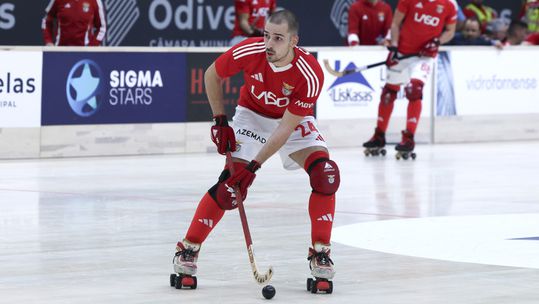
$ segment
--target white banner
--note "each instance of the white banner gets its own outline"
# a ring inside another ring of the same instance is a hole
[[[42,52],[8,51],[0,51],[0,128],[37,127],[41,127],[41,104],[42,62],[43,57]]]
[[[539,113],[539,60],[537,60],[537,50],[519,49],[521,50],[481,51],[456,50],[450,51],[450,57],[455,93],[455,103],[456,115],[520,114],[527,113]]]
[[[358,50],[351,49],[342,51],[318,51],[318,60],[324,71],[324,86],[317,103],[317,119],[340,119],[369,118],[376,119],[382,90],[386,80],[386,69],[385,65],[360,72],[337,78],[329,73],[324,66],[323,60],[327,60],[334,70],[342,71],[386,60],[387,52],[381,48],[377,50],[362,49]],[[422,117],[430,117],[431,113],[432,93],[432,73],[423,90],[423,104]],[[396,101],[392,117],[406,117],[408,101],[404,95],[404,86],[402,86]]]

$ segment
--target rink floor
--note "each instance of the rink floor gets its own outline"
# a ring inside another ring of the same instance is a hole
[[[417,147],[418,158],[414,161],[397,161],[391,146],[386,158],[365,158],[360,148],[332,150],[332,157],[340,164],[342,184],[337,196],[332,255],[337,270],[333,294],[309,294],[304,285],[309,272],[306,258],[310,232],[307,204],[310,189],[307,176],[303,171],[284,171],[276,155],[260,170],[246,202],[246,208],[259,267],[264,270],[271,264],[276,272],[272,281],[277,291],[273,303],[454,303],[539,303],[539,142],[509,142],[501,143],[439,145],[421,145]],[[261,289],[252,278],[237,210],[228,212],[204,244],[199,259],[198,290],[177,290],[169,286],[172,257],[177,240],[185,234],[200,197],[216,180],[225,160],[217,154],[168,155],[0,161],[0,303],[262,303]]]

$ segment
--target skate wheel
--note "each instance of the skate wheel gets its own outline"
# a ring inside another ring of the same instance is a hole
[[[325,291],[329,290],[330,286],[330,285],[328,281],[319,281],[317,284],[317,289],[321,291]]]
[[[175,285],[176,274],[171,274],[170,277],[170,286],[172,287],[176,286]]]
[[[369,150],[365,149],[367,150],[364,150],[364,155],[367,157],[370,155]]]
[[[404,160],[407,160],[409,157],[409,155],[407,154],[403,154],[402,156]]]
[[[195,279],[194,277],[186,276],[187,277],[183,277],[181,281],[181,285],[185,286],[186,287],[191,287],[193,290],[192,286],[196,285],[195,284]]]
[[[416,158],[416,153],[412,153],[411,156],[411,157],[414,161]]]
[[[329,287],[326,291],[327,294],[331,294],[333,291],[333,283],[332,281],[328,281],[329,285]]]
[[[312,280],[311,283],[310,292],[314,294],[317,293],[318,289],[317,291],[317,284],[316,280]]]
[[[176,289],[181,289],[182,287],[182,281],[181,276],[176,276],[174,280],[175,280],[174,285]]]
[[[400,160],[401,157],[399,153],[398,152],[395,156],[397,160]]]
[[[381,150],[381,155],[384,156],[386,155],[386,150],[384,149]]]
[[[311,291],[312,284],[313,280],[312,278],[308,278],[307,281],[307,290],[310,291]]]

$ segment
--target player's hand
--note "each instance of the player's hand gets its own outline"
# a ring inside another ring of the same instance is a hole
[[[389,67],[396,65],[399,63],[398,54],[398,48],[395,46],[388,46],[387,48],[389,51],[386,61],[386,66]]]
[[[438,38],[434,38],[425,44],[421,50],[419,54],[423,57],[435,57],[438,52],[439,47],[440,45],[440,41]]]
[[[211,137],[212,141],[216,144],[218,153],[224,155],[225,155],[228,150],[232,152],[236,151],[236,141],[234,131],[228,124],[228,121],[226,115],[218,115],[214,117],[215,125],[211,127]]]
[[[231,187],[237,186],[241,194],[245,199],[248,187],[250,187],[254,180],[256,176],[255,172],[261,167],[260,163],[253,159],[247,166],[240,169],[236,171],[234,175],[232,175],[225,183],[229,186],[233,186]]]
[[[264,31],[261,29],[254,27],[253,28],[253,32],[248,36],[253,37],[260,37],[264,36]]]

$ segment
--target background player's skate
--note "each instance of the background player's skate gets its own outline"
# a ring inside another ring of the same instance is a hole
[[[184,287],[192,289],[197,289],[197,277],[195,275],[197,271],[197,267],[196,263],[201,245],[192,243],[184,239],[182,242],[178,242],[176,249],[176,253],[173,259],[173,263],[174,273],[170,275],[170,286],[180,289]]]
[[[406,160],[411,157],[413,159],[417,158],[416,157],[416,153],[414,152],[413,151],[415,147],[414,136],[410,131],[406,130],[402,131],[402,141],[398,144],[396,145],[395,150],[397,151],[396,156],[397,161],[398,160],[402,157],[405,161]]]
[[[384,148],[386,143],[385,138],[385,133],[383,132],[378,128],[376,128],[374,134],[369,141],[363,143],[363,147],[365,148],[364,152],[365,156],[370,156],[368,155],[376,156],[380,155],[385,156],[386,154],[386,149]]]
[[[317,293],[318,291],[322,291],[326,293],[332,293],[333,289],[333,282],[330,280],[335,276],[335,271],[333,267],[333,262],[329,256],[330,254],[330,245],[315,243],[313,248],[309,248],[309,254],[307,258],[310,262],[311,275],[315,278],[307,278],[307,290],[313,293]]]

